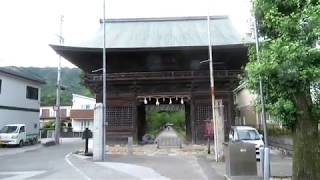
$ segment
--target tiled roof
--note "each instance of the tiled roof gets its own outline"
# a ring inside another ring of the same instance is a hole
[[[156,18],[120,19],[106,19],[106,48],[156,48],[173,47],[206,46],[208,45],[207,22],[207,17],[200,16],[198,17],[188,17]],[[215,46],[231,45],[244,44],[244,40],[233,27],[228,17],[224,16],[215,16],[210,19],[211,29],[211,35],[212,45]],[[86,41],[82,41],[81,43],[70,43],[64,46],[73,47],[96,48],[102,48],[103,44],[103,24],[102,22],[99,30],[93,37]]]
[[[45,84],[46,82],[44,80],[28,71],[22,69],[22,68],[11,66],[7,66],[9,67],[0,67],[0,73],[2,73],[17,77],[27,80],[28,80],[41,84]]]
[[[94,117],[94,110],[71,110],[70,113],[70,118],[73,119],[93,119]]]

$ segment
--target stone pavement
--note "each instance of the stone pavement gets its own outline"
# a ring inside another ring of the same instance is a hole
[[[145,159],[155,157],[155,158],[162,157],[162,158],[167,157],[188,158],[192,157],[198,159],[198,163],[202,165],[204,171],[212,172],[219,177],[223,177],[225,173],[225,162],[219,163],[215,163],[213,154],[209,155],[207,153],[207,145],[185,145],[181,148],[157,148],[157,144],[150,144],[148,145],[133,145],[133,157],[141,157],[145,156]],[[274,149],[271,152],[271,175],[279,177],[287,177],[292,175],[292,158],[287,156],[285,158],[278,150]],[[107,152],[106,156],[108,157],[120,156],[122,161],[120,162],[126,162],[125,158],[133,158],[128,155],[128,147],[125,145],[107,145]],[[257,162],[258,175],[261,175],[260,170],[260,162]]]
[[[223,179],[223,173],[221,174],[214,169],[212,169],[210,165],[211,161],[209,161],[205,158],[199,158],[195,156],[191,155],[167,156],[169,155],[157,155],[153,156],[137,155],[130,156],[126,155],[106,155],[106,161],[109,163],[123,163],[133,165],[137,165],[143,167],[151,168],[162,176],[168,179],[175,180],[206,180],[210,179],[221,180]]]
[[[40,148],[22,153],[0,156],[0,178],[5,180],[20,179],[29,179],[57,179],[84,179],[89,180],[98,179],[133,180],[137,179],[186,180],[222,180],[225,173],[225,163],[216,163],[213,159],[213,155],[206,155],[206,145],[183,145],[183,149],[177,148],[162,148],[158,149],[155,144],[142,146],[134,145],[134,155],[127,155],[127,147],[118,145],[108,146],[108,153],[105,162],[96,162],[92,161],[92,157],[80,156],[81,155],[71,153],[83,148],[84,141],[78,138],[68,139],[63,139],[61,144],[54,146]],[[271,171],[284,173],[291,168],[290,163],[290,158],[283,158],[273,153]],[[12,150],[18,150],[21,148],[13,148]]]
[[[163,147],[157,148],[157,144],[137,145],[132,146],[133,151],[132,155],[129,155],[127,145],[121,145],[111,144],[106,146],[106,159],[107,163],[122,163],[141,166],[150,168],[161,175],[172,180],[178,179],[224,179],[225,171],[225,162],[220,162],[218,163],[214,161],[214,154],[207,155],[207,145],[183,144],[181,148]],[[273,149],[271,151],[271,176],[284,177],[291,176],[292,172],[292,159],[293,158],[281,155],[280,151]],[[260,163],[257,162],[258,175],[260,175]]]
[[[136,155],[148,155],[146,156],[165,155],[173,156],[182,155],[201,155],[206,154],[207,150],[207,146],[205,145],[187,145],[183,144],[181,148],[166,148],[168,147],[161,148],[157,148],[157,144],[150,144],[146,145],[133,145],[133,154]],[[127,145],[107,145],[106,148],[106,154],[123,155],[127,155],[128,153],[128,149]]]

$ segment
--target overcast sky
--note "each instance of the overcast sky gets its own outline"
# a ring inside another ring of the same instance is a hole
[[[58,39],[60,21],[60,15],[64,15],[63,34],[66,42],[71,41],[80,41],[91,34],[96,32],[99,27],[99,20],[102,16],[102,8],[103,0],[0,0],[0,66],[28,66],[38,67],[57,66],[58,60],[57,54],[50,48],[48,44],[57,43]],[[236,29],[242,34],[248,31],[248,20],[250,17],[250,0],[106,0],[106,12],[107,18],[125,18],[148,17],[196,16],[202,15],[206,16],[210,11],[210,15],[228,15]],[[62,66],[74,67],[64,59],[62,62]]]

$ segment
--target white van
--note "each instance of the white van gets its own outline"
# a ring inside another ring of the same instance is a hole
[[[35,127],[26,128],[25,124],[10,124],[3,126],[0,131],[0,146],[1,144],[8,145],[19,145],[21,148],[25,143],[29,143],[34,144],[38,142],[38,140],[39,132],[38,127],[34,126]]]
[[[256,152],[256,159],[260,160],[260,153],[259,148],[264,147],[264,143],[262,137],[255,128],[247,126],[232,126],[229,135],[229,141],[233,142],[242,141],[242,142],[255,144]]]

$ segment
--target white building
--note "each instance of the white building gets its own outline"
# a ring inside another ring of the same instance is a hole
[[[247,125],[257,127],[259,127],[260,121],[259,114],[255,109],[255,103],[257,96],[254,94],[249,91],[251,90],[246,89],[243,84],[242,84],[233,91],[234,93],[234,101],[236,109],[236,115],[235,124],[238,125]]]
[[[40,96],[41,89],[40,86],[46,82],[37,77],[16,67],[0,67],[0,128],[7,124],[13,124],[17,123],[26,124],[27,128],[30,126],[34,127],[39,128]],[[32,124],[28,124],[28,122],[32,122]]]
[[[73,104],[70,112],[70,116],[72,123],[73,132],[77,133],[81,133],[86,129],[84,128],[89,128],[91,131],[93,128],[93,119],[94,109],[96,102],[97,101],[93,98],[75,94],[73,94],[73,101],[72,99]]]
[[[54,123],[56,118],[56,111],[55,111],[53,106],[41,106],[40,109],[40,126],[43,127],[46,123],[50,122]],[[67,127],[71,126],[70,118],[70,114],[71,106],[60,106],[60,118],[65,124],[66,122]],[[70,122],[70,126],[69,124]]]
[[[239,86],[233,91],[234,95],[234,102],[236,110],[235,125],[246,125],[258,128],[262,128],[262,114],[256,110],[256,109],[255,105],[257,100],[259,101],[257,94],[253,93],[249,89],[245,88],[245,84],[242,84]],[[275,123],[275,121],[271,118],[270,114],[266,113],[266,119],[267,123]]]

